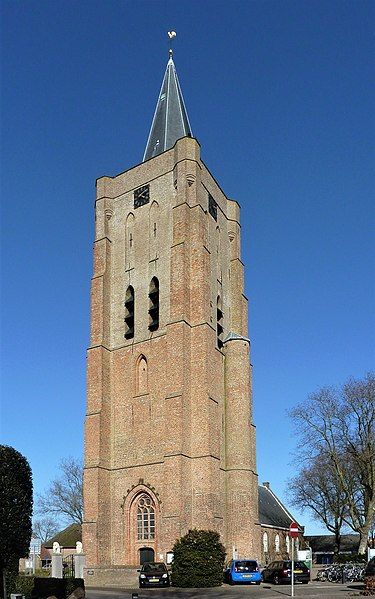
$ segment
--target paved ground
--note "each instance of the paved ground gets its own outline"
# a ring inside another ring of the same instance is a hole
[[[285,599],[291,596],[291,589],[289,585],[277,586],[263,582],[260,586],[232,586],[224,585],[220,588],[208,589],[159,589],[87,590],[86,599],[132,599],[133,594],[138,593],[139,599],[233,599],[241,599],[245,598],[256,599]],[[361,597],[360,592],[364,585],[353,583],[344,585],[332,583],[321,583],[313,581],[307,585],[295,585],[295,597],[313,599],[343,599],[349,597]]]

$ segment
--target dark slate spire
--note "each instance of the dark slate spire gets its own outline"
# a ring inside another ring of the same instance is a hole
[[[177,140],[183,137],[192,135],[187,113],[172,56],[172,50],[170,50],[170,57],[166,69],[157,103],[143,159],[145,161],[171,148]]]

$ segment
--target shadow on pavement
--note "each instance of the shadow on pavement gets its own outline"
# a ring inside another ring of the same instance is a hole
[[[276,586],[264,584],[260,586],[250,586],[240,585],[232,587],[227,585],[221,587],[194,589],[175,588],[171,587],[167,589],[114,589],[110,595],[112,599],[130,599],[134,598],[141,599],[218,599],[239,599],[243,597],[244,590],[248,592],[248,597],[263,595],[265,599],[271,594],[273,596],[290,597],[291,592],[289,586]],[[87,593],[88,597],[99,598],[105,599],[105,595],[110,593],[108,589],[106,591],[97,589],[98,593],[97,596],[94,589],[90,589]],[[252,591],[257,594],[255,596]]]

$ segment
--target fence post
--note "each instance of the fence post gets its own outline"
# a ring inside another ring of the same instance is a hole
[[[75,578],[83,578],[83,570],[85,566],[86,562],[86,558],[84,554],[80,553],[82,554],[78,554],[74,555],[74,574]]]
[[[60,554],[52,554],[52,570],[51,574],[53,578],[63,578],[63,568],[62,555]]]

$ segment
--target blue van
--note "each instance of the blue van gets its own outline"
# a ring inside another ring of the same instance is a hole
[[[231,560],[224,571],[224,581],[230,584],[246,583],[259,585],[262,579],[258,564],[256,560],[248,559],[238,559],[236,560]]]

